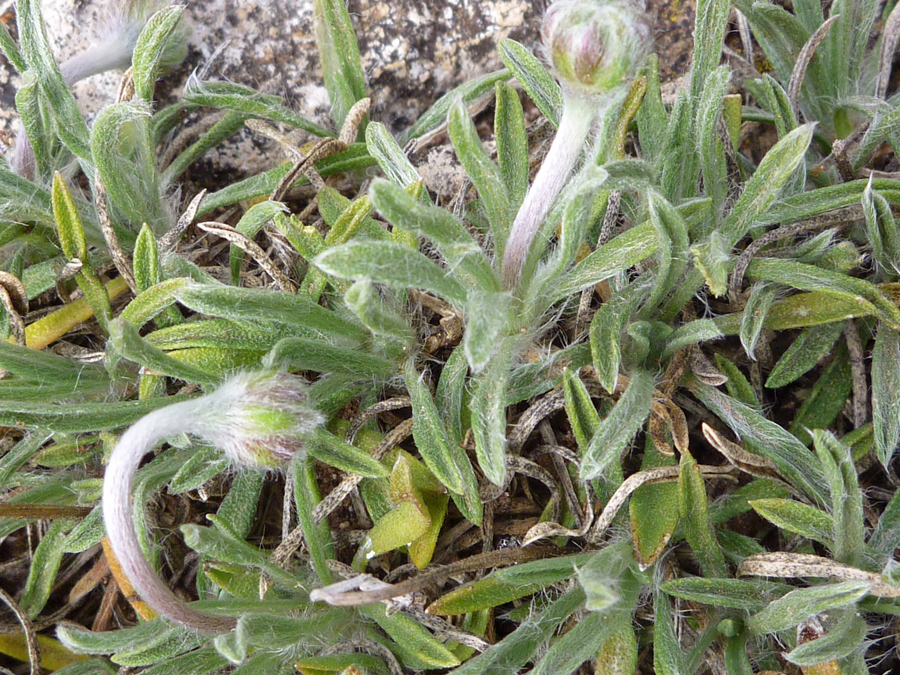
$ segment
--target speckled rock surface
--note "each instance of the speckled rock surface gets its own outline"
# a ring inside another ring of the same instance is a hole
[[[509,36],[535,48],[542,0],[349,0],[348,8],[356,31],[374,105],[372,116],[398,133],[408,126],[441,95],[462,81],[501,67],[495,48],[499,39]],[[230,80],[282,95],[292,108],[322,124],[330,125],[328,96],[321,82],[312,23],[312,0],[189,0],[186,13],[194,28],[187,62],[161,81],[158,91],[162,105],[175,99],[191,71],[198,69],[208,78]],[[90,46],[102,32],[103,17],[122,0],[46,0],[42,2],[47,30],[58,58],[64,59]],[[270,167],[281,158],[269,142],[244,132],[219,152],[192,167],[193,178],[204,182],[199,173],[214,182]],[[687,68],[694,0],[652,1],[648,3],[656,21],[665,75],[679,74]],[[121,74],[108,73],[77,84],[74,91],[86,115],[114,98]],[[17,79],[4,59],[0,59],[0,129],[10,129],[15,116],[13,102]],[[2,21],[14,29],[14,2],[0,2]]]

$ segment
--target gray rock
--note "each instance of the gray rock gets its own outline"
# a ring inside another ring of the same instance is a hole
[[[383,122],[397,134],[406,128],[441,95],[465,80],[502,67],[495,48],[502,37],[512,37],[535,49],[543,0],[348,0],[373,101],[372,118]],[[176,100],[191,72],[197,69],[208,79],[226,79],[283,96],[289,107],[321,124],[331,126],[328,97],[322,83],[314,36],[312,0],[195,0],[188,2],[186,14],[194,29],[186,62],[157,85],[161,106]],[[48,34],[58,59],[63,60],[102,40],[103,26],[110,9],[123,0],[43,0],[42,5]],[[201,184],[214,185],[273,166],[283,158],[271,142],[245,131],[193,167],[190,176]],[[73,90],[87,117],[115,97],[121,73],[106,73],[78,83]],[[680,2],[678,14],[661,0],[650,0],[651,11],[663,25],[659,36],[665,44],[682,35],[680,51],[689,50],[682,36],[692,21],[693,1]],[[10,131],[16,117],[13,99],[18,78],[4,59],[0,59],[0,130]],[[4,22],[14,30],[14,1],[2,0],[0,10]],[[668,55],[661,60],[666,68],[677,62],[683,70],[687,63]]]

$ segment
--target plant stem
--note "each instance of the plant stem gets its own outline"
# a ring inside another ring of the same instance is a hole
[[[536,234],[570,175],[583,147],[597,113],[597,106],[595,98],[566,93],[562,115],[556,136],[533,183],[528,192],[512,226],[503,261],[503,283],[507,291],[515,288]]]
[[[207,397],[172,405],[149,414],[130,427],[121,438],[108,463],[103,486],[103,514],[107,534],[123,571],[145,602],[166,618],[198,632],[218,634],[233,630],[236,625],[236,618],[210,615],[191,608],[162,583],[147,561],[141,549],[134,524],[131,503],[134,476],[144,455],[152,449],[156,443],[171,435],[195,432],[195,420],[203,418],[202,410],[197,410],[197,406],[208,405]]]

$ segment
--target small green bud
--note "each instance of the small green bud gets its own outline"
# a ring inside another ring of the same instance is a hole
[[[558,0],[545,12],[542,29],[542,38],[546,56],[554,72],[566,92],[599,95],[604,95],[631,79],[647,54],[651,41],[651,30],[645,14],[643,0]]]
[[[282,372],[249,372],[236,375],[211,394],[205,397],[204,411],[196,416],[197,428],[194,432],[210,441],[221,449],[235,462],[243,466],[259,468],[275,468],[288,461],[303,449],[305,437],[325,420],[310,404],[306,392],[306,383],[302,378]]]

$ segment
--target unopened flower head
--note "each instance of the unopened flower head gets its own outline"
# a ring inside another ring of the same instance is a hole
[[[604,95],[632,78],[649,50],[651,32],[641,0],[560,0],[548,8],[544,16],[542,38],[547,58],[565,90],[575,93]]]
[[[324,417],[309,404],[305,380],[283,372],[248,372],[233,376],[213,393],[155,410],[136,422],[124,433],[109,459],[103,485],[103,512],[107,535],[121,567],[144,601],[166,618],[202,633],[221,633],[234,630],[236,618],[203,613],[189,606],[162,583],[143,555],[137,536],[131,505],[134,477],[142,459],[159,441],[176,434],[187,433],[197,436],[216,446],[240,465],[267,469],[277,467],[302,451],[306,437],[324,422]]]
[[[231,378],[214,392],[203,399],[204,405],[199,416],[197,433],[224,451],[232,460],[241,465],[258,468],[274,468],[289,460],[302,450],[306,436],[324,422],[324,418],[310,405],[306,391],[306,382],[301,378],[284,372],[266,373],[254,372],[240,374]]]

